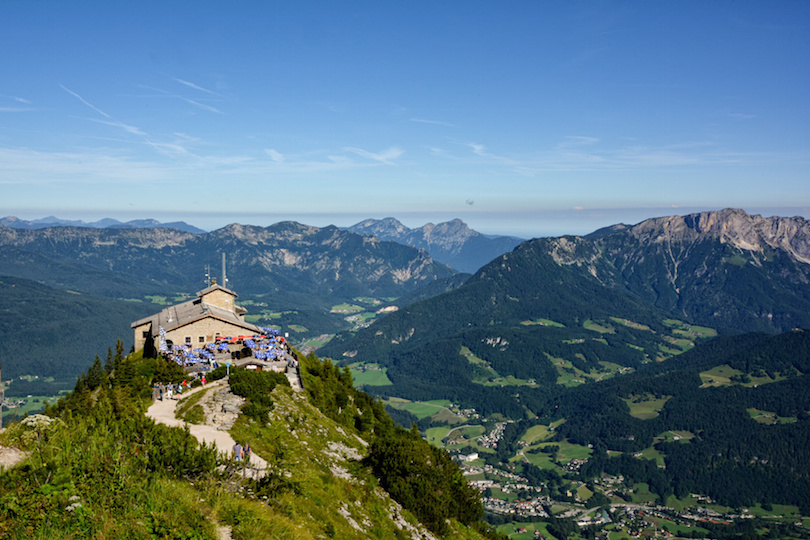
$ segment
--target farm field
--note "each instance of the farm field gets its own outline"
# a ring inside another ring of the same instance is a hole
[[[349,367],[352,374],[354,384],[357,386],[388,386],[394,383],[387,377],[387,368],[381,368],[375,364],[362,365],[360,364],[351,364]]]
[[[630,415],[636,418],[643,420],[652,419],[658,417],[658,411],[662,409],[671,396],[665,396],[660,398],[656,398],[651,396],[632,396],[629,398],[620,398],[627,404],[630,409]]]

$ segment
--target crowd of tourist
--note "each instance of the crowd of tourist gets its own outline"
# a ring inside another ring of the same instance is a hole
[[[200,347],[194,347],[189,343],[170,345],[166,338],[166,330],[161,326],[159,332],[160,337],[158,351],[166,358],[173,361],[182,366],[203,371],[214,369],[220,364],[229,360],[250,356],[269,362],[287,360],[289,366],[288,346],[285,339],[278,330],[267,327],[259,327],[263,333],[249,336],[217,337],[215,342],[206,344]]]
[[[191,382],[190,384],[186,378],[180,383],[169,383],[165,384],[161,382],[154,382],[152,397],[153,401],[163,401],[164,399],[171,400],[176,400],[191,387]],[[193,374],[193,381],[198,379],[203,387],[207,381],[204,374]]]

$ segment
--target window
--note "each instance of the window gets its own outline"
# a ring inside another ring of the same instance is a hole
[[[198,342],[201,343],[205,343],[205,336],[199,336],[198,338]]]
[[[149,338],[150,331],[143,331],[142,334],[142,338],[147,339]]]
[[[192,339],[191,336],[185,336],[185,343],[190,345],[192,343]]]

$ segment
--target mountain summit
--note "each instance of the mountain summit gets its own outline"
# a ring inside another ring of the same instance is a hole
[[[368,219],[351,226],[347,230],[360,234],[371,235],[385,241],[391,241],[427,250],[435,260],[449,265],[463,272],[473,273],[496,257],[511,250],[520,243],[521,239],[504,236],[489,237],[469,228],[462,220],[456,219],[438,224],[428,223],[416,229],[410,229],[394,218],[389,217],[381,220]]]
[[[608,266],[599,276],[605,282],[613,282],[661,308],[702,324],[746,330],[782,331],[810,323],[810,222],[801,217],[765,217],[750,214],[738,209],[648,219],[634,226],[618,225],[599,230],[585,237],[600,249],[599,260]]]

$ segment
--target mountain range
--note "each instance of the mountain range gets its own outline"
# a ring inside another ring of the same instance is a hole
[[[566,358],[584,374],[596,369],[600,357],[617,356],[623,366],[680,352],[682,325],[706,326],[725,332],[760,331],[777,332],[810,325],[810,288],[808,222],[802,218],[765,218],[731,210],[650,219],[636,225],[615,225],[582,237],[541,238],[524,242],[512,251],[500,255],[469,278],[434,260],[425,250],[334,227],[319,228],[288,221],[265,227],[234,224],[209,233],[193,234],[172,229],[59,227],[28,229],[0,227],[0,275],[28,279],[59,291],[71,291],[128,302],[155,311],[160,307],[149,302],[172,302],[205,287],[206,267],[217,273],[223,252],[227,254],[228,284],[242,296],[256,322],[283,325],[296,339],[343,332],[322,350],[326,354],[355,361],[396,363],[391,358],[444,339],[507,328],[516,333],[511,343],[549,341],[555,332],[591,346],[610,344],[609,352],[579,353],[570,346]],[[354,228],[398,231],[402,238],[415,231],[449,250],[464,238],[483,238],[458,220],[410,232],[396,220],[365,221]],[[376,323],[357,332],[344,311],[367,309]],[[393,304],[401,310],[385,316],[372,312]],[[120,331],[126,344],[131,339],[127,327]],[[481,381],[499,379],[479,373]],[[543,354],[534,364],[548,363]],[[443,230],[450,236],[439,242]]]
[[[201,234],[207,232],[182,221],[163,223],[153,219],[141,219],[124,222],[111,218],[106,218],[93,222],[85,222],[81,220],[66,220],[51,216],[34,220],[23,220],[13,216],[0,217],[0,225],[12,228],[23,229],[39,229],[53,227],[77,227],[100,228],[119,228],[123,229],[142,228],[164,228],[180,230],[194,234]]]
[[[754,331],[780,332],[797,327],[810,327],[810,271],[808,243],[810,224],[802,218],[765,218],[732,209],[722,211],[651,219],[634,226],[618,225],[581,237],[540,238],[523,243],[518,248],[493,260],[455,290],[412,304],[354,333],[342,333],[320,350],[323,355],[346,361],[383,364],[394,384],[374,391],[416,399],[449,399],[479,406],[486,401],[490,410],[520,416],[523,409],[535,410],[528,400],[543,401],[543,390],[568,381],[572,375],[582,382],[600,379],[671,357],[717,331],[727,333]],[[517,400],[513,390],[497,388],[513,378],[509,385],[523,386]]]
[[[263,228],[235,224],[200,236],[168,229],[99,229],[63,227],[29,230],[0,227],[0,277],[3,296],[3,365],[11,373],[51,369],[49,361],[65,362],[46,348],[49,342],[76,356],[87,356],[90,334],[120,324],[126,337],[135,310],[154,310],[204,286],[202,267],[217,266],[226,252],[230,283],[254,316],[292,327],[339,333],[317,353],[337,360],[313,364],[312,372],[330,384],[310,379],[306,389],[325,411],[360,429],[368,419],[358,403],[383,404],[350,391],[351,369],[374,367],[363,388],[396,404],[409,404],[396,417],[460,451],[477,453],[481,462],[522,476],[552,499],[570,503],[592,492],[595,504],[656,502],[663,506],[696,504],[697,493],[734,508],[773,504],[797,505],[805,515],[810,511],[806,449],[810,440],[810,403],[806,389],[810,343],[810,321],[810,223],[803,218],[766,217],[730,210],[649,219],[635,225],[618,224],[587,235],[532,239],[499,255],[469,276],[435,261],[426,250],[345,230],[286,222]],[[370,325],[349,325],[344,317],[362,305],[379,311]],[[383,472],[406,460],[378,462]],[[495,446],[484,447],[480,433],[497,440]],[[412,443],[390,441],[393,447],[405,448]],[[440,412],[416,417],[431,406]],[[14,341],[30,348],[7,349]],[[319,481],[332,485],[326,470]]]
[[[449,265],[463,272],[472,273],[496,257],[513,249],[524,240],[508,236],[487,236],[471,229],[459,219],[437,224],[430,223],[418,228],[410,229],[394,218],[389,217],[381,220],[370,219],[362,221],[348,228],[352,232],[374,236],[385,241],[391,241],[423,249],[429,252],[434,259]]]
[[[228,285],[240,294],[240,302],[247,305],[255,323],[278,324],[297,337],[330,333],[350,327],[345,314],[333,313],[333,306],[365,297],[370,305],[382,303],[377,298],[398,298],[457,274],[455,270],[436,262],[423,250],[352,233],[335,227],[319,228],[286,221],[266,228],[234,224],[210,233],[196,234],[166,228],[117,228],[55,227],[39,229],[0,228],[0,275],[29,281],[15,283],[16,291],[30,290],[29,296],[40,300],[7,305],[6,313],[12,319],[6,329],[42,327],[50,303],[60,304],[59,316],[74,319],[66,303],[76,299],[76,313],[82,313],[76,332],[67,342],[44,339],[37,356],[60,360],[71,347],[85,364],[95,354],[103,354],[112,341],[109,335],[100,351],[96,346],[96,328],[116,320],[117,334],[128,348],[133,343],[128,321],[104,314],[110,312],[125,314],[132,321],[187,297],[206,287],[206,274],[218,275],[223,252],[226,256]],[[15,330],[4,336],[6,346],[15,351],[26,351],[30,333]],[[19,355],[3,362],[9,375],[32,364]],[[79,304],[85,297],[106,305],[106,310],[89,311]]]

